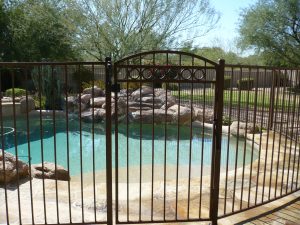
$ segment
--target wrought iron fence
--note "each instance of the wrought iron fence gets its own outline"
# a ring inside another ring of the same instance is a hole
[[[134,55],[114,63],[108,58],[103,62],[29,63],[0,63],[0,120],[1,132],[0,183],[0,223],[58,224],[77,223],[113,223],[113,211],[117,223],[146,223],[192,221],[212,221],[215,225],[218,219],[250,209],[282,197],[299,190],[299,118],[300,68],[277,68],[253,66],[225,65],[223,61],[216,63],[199,56],[183,52],[165,51],[154,51]]]

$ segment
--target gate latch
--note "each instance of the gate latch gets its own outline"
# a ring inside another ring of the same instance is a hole
[[[120,92],[121,88],[120,89],[120,84],[116,83],[114,84],[112,84],[111,89],[112,92]]]

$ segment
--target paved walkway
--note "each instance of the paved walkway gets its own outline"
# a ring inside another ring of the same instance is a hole
[[[265,224],[280,225],[284,224],[289,225],[299,225],[300,223],[300,198],[298,198],[296,202],[289,204],[283,206],[278,209],[274,210],[268,214],[266,215],[264,214],[255,218],[255,219],[248,222],[241,224],[251,224],[260,225]]]

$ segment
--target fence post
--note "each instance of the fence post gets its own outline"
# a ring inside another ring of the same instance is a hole
[[[111,94],[112,80],[111,82],[112,76],[112,64],[111,59],[110,57],[106,57],[105,62],[105,85],[106,107],[106,176],[107,198],[107,223],[108,225],[112,225],[113,223],[113,217],[112,200],[113,202],[112,195],[112,139],[111,134],[112,136],[111,123],[112,123],[111,118]]]
[[[211,174],[211,182],[210,205],[210,218],[212,221],[212,225],[217,225],[218,215],[218,209],[219,191],[220,169],[221,148],[222,130],[223,103],[224,78],[225,60],[221,59],[220,58],[216,73],[215,96],[214,116],[213,137],[212,157]]]

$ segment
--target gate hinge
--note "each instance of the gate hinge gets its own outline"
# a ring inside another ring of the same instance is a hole
[[[117,84],[112,84],[111,89],[112,92],[120,92],[121,88],[120,89],[120,84],[116,83]]]

